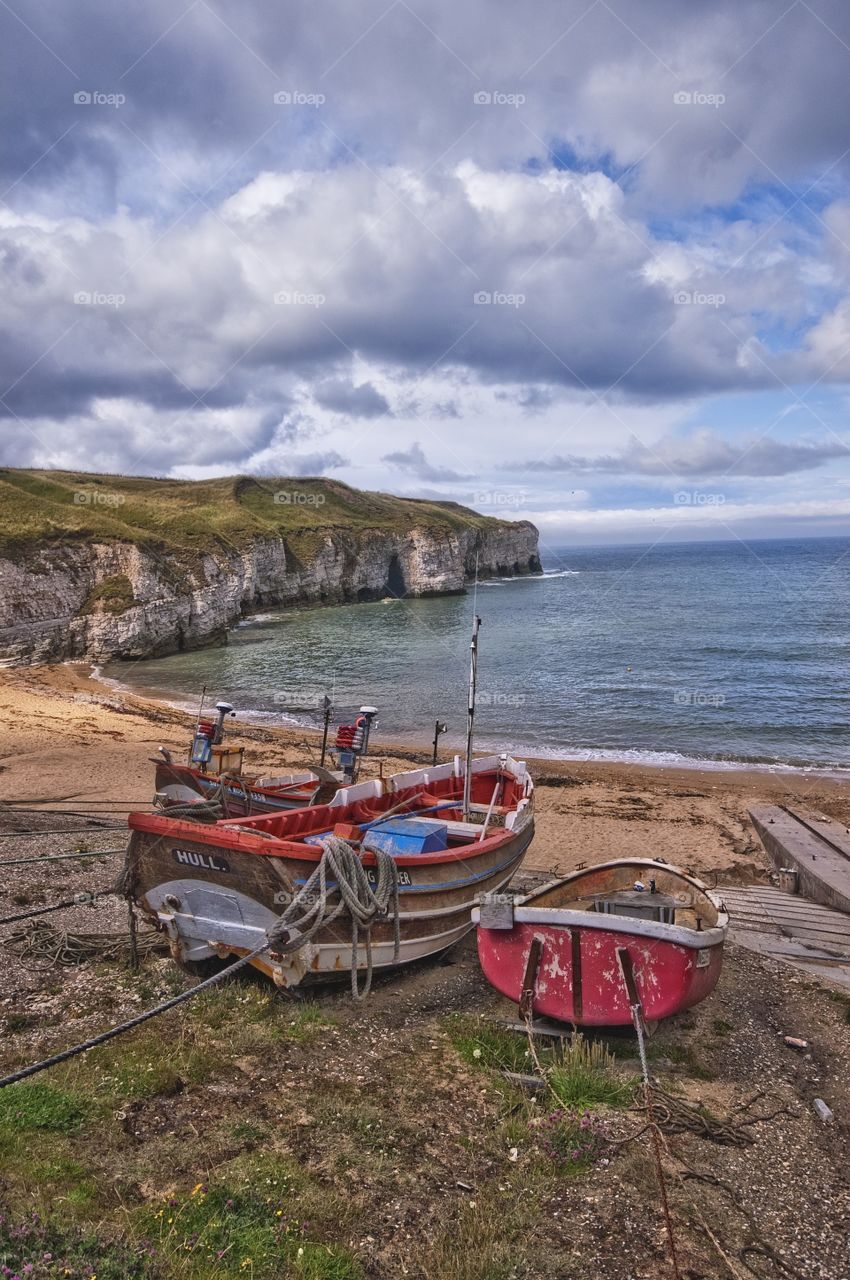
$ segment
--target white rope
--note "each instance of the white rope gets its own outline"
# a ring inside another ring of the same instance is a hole
[[[373,889],[358,852],[349,844],[337,836],[328,836],[322,843],[322,856],[316,868],[268,933],[270,948],[284,955],[301,949],[321,929],[331,924],[347,910],[351,919],[351,989],[354,1000],[364,999],[371,989],[373,967],[371,929],[375,922],[389,918],[391,908],[394,930],[393,963],[398,962],[400,951],[400,932],[397,867],[392,856],[381,848],[371,850],[376,860],[377,882]],[[366,934],[366,979],[362,992],[358,984],[358,959],[360,930]],[[336,891],[339,900],[332,906],[327,899]],[[336,882],[336,888],[327,889],[329,878]]]
[[[651,1083],[648,1068],[644,1038],[642,1008],[639,1003],[630,1006],[633,1022],[635,1029],[644,1084],[646,1088],[651,1088]]]

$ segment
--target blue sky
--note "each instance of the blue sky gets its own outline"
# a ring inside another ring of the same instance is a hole
[[[128,9],[96,0],[36,0],[24,10],[12,0],[1,11],[4,100],[0,153],[0,436],[4,464],[197,477],[230,473],[326,474],[360,487],[463,501],[484,511],[535,520],[547,540],[602,541],[843,533],[850,517],[847,410],[850,373],[850,11],[838,0],[798,0],[787,7],[765,1],[543,0],[530,11],[500,0],[449,6],[442,0],[324,0],[312,7],[198,0]]]

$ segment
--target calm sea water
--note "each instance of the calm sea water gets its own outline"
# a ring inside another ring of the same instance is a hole
[[[671,764],[681,760],[805,767],[850,765],[850,538],[562,549],[544,555],[544,577],[481,583],[476,598],[481,627],[477,745],[543,756],[645,760]],[[281,723],[318,723],[316,706],[324,692],[332,693],[339,718],[362,702],[380,707],[376,744],[383,737],[420,743],[430,739],[437,716],[450,724],[443,745],[461,745],[465,729],[466,678],[473,602],[470,596],[267,613],[236,628],[227,646],[107,668],[106,676],[184,704],[194,704],[204,683],[212,696]]]

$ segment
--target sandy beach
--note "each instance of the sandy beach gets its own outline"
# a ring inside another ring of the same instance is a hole
[[[545,760],[529,761],[536,786],[536,835],[525,864],[530,869],[568,871],[578,864],[622,856],[659,856],[728,883],[748,883],[766,877],[768,863],[746,815],[750,804],[765,801],[795,803],[850,823],[850,789],[843,779],[818,774],[651,767],[626,764]],[[193,717],[173,707],[116,689],[92,676],[90,665],[67,664],[49,667],[0,671],[0,704],[9,737],[0,772],[0,801],[79,811],[121,813],[151,804],[153,783],[151,758],[162,744],[181,757],[187,748]],[[261,726],[237,720],[229,721],[228,740],[245,746],[245,772],[263,772],[319,761],[320,737],[311,731]],[[388,774],[431,757],[426,744],[417,752],[385,742],[378,728],[373,736],[371,756],[364,762],[363,777]]]

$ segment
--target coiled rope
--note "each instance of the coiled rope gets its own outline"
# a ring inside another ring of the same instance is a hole
[[[374,923],[392,916],[394,931],[393,964],[398,961],[400,950],[398,871],[392,855],[380,848],[371,849],[377,865],[376,886],[372,887],[362,862],[355,849],[342,838],[331,835],[322,841],[323,853],[318,865],[268,934],[270,948],[279,954],[287,954],[302,948],[322,928],[331,924],[347,909],[351,918],[351,992],[354,1000],[364,999],[371,989],[373,970],[371,930]],[[358,982],[358,949],[361,929],[365,935],[367,963],[365,983],[361,992]],[[335,881],[340,900],[333,906],[329,906],[328,875]]]
[[[0,941],[2,948],[15,954],[32,969],[67,968],[79,965],[91,959],[106,960],[122,960],[130,954],[131,939],[128,933],[119,934],[103,932],[79,933],[54,929],[48,922],[41,920],[22,927]],[[139,934],[136,939],[136,953],[143,956],[167,950],[167,941],[160,932],[149,930]]]

